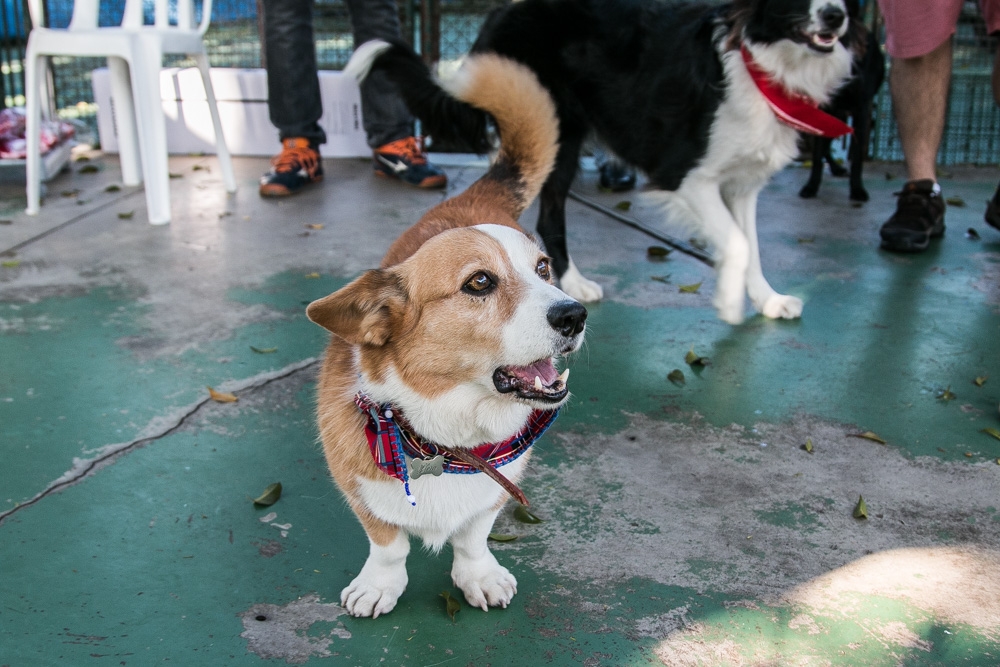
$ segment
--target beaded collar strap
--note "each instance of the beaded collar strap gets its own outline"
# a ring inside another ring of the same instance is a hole
[[[827,138],[835,138],[853,132],[852,128],[837,118],[819,109],[816,101],[806,96],[789,92],[782,86],[771,79],[769,74],[753,61],[752,56],[746,46],[741,46],[741,51],[744,62],[753,81],[780,122],[802,132]]]
[[[377,404],[361,391],[355,395],[355,404],[367,417],[365,433],[374,462],[383,472],[403,482],[407,500],[416,507],[416,500],[410,491],[409,480],[428,474],[436,476],[443,473],[462,474],[486,473],[525,506],[529,503],[522,491],[496,469],[515,460],[525,453],[556,419],[559,410],[533,410],[525,426],[505,441],[480,445],[471,450],[452,449],[424,440],[417,435],[401,413],[389,404]],[[407,456],[411,461],[408,469]]]

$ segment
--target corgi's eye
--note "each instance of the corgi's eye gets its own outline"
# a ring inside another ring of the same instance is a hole
[[[484,272],[477,272],[467,280],[462,289],[463,292],[479,296],[483,296],[495,289],[496,283],[493,278]]]
[[[536,268],[536,272],[539,277],[546,281],[550,281],[552,278],[550,260],[543,258],[538,261]]]

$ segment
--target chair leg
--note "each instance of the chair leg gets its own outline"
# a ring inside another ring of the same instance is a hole
[[[152,224],[165,224],[170,221],[171,213],[169,182],[169,170],[165,121],[160,92],[160,74],[162,63],[162,50],[158,40],[147,38],[136,41],[130,68],[136,113],[143,121],[138,135],[145,186],[148,220]]]
[[[110,75],[111,93],[115,127],[117,135],[123,183],[130,186],[139,185],[142,181],[141,161],[132,86],[130,80],[129,65],[124,59],[117,57],[108,57],[107,61]]]
[[[216,99],[210,77],[210,70],[207,55],[199,52],[195,57],[202,79],[215,133],[217,156],[227,192],[235,192],[237,188],[232,165],[231,157],[226,144],[222,125]]]
[[[27,198],[26,215],[38,215],[40,207],[41,173],[40,138],[41,112],[41,87],[46,57],[34,54],[29,43],[28,54],[25,60],[26,136],[26,194]]]

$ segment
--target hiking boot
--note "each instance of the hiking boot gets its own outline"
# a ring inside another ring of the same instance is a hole
[[[940,192],[934,192],[934,181],[929,179],[906,182],[901,192],[894,193],[898,196],[897,210],[882,227],[880,231],[882,248],[893,252],[920,252],[927,249],[930,239],[943,236],[945,229],[944,219],[945,203]]]
[[[281,197],[296,193],[305,186],[323,180],[323,171],[319,151],[306,138],[292,137],[282,140],[282,152],[272,159],[272,169],[260,179],[259,194],[265,197]]]
[[[991,226],[1000,231],[1000,186],[999,184],[997,190],[993,198],[987,201],[987,207],[984,216],[984,220]]]
[[[407,137],[381,146],[374,150],[373,157],[375,173],[380,176],[395,178],[411,185],[422,188],[444,188],[447,184],[447,177],[442,170],[428,162],[427,158],[422,149],[422,143],[417,137]]]

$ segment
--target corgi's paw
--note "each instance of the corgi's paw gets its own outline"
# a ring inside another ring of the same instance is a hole
[[[452,579],[455,585],[462,590],[469,605],[488,611],[489,606],[506,608],[517,591],[517,582],[515,577],[489,554],[489,557],[472,562],[468,561],[463,563],[456,562],[452,570]]]
[[[405,589],[407,582],[407,577],[404,569],[401,576],[384,569],[377,578],[364,571],[349,584],[341,593],[341,605],[352,615],[358,617],[369,617],[376,618],[380,615],[390,612]]]
[[[763,305],[760,309],[760,312],[767,317],[774,319],[794,319],[800,317],[803,309],[803,304],[802,300],[796,297],[774,293],[764,301]]]

